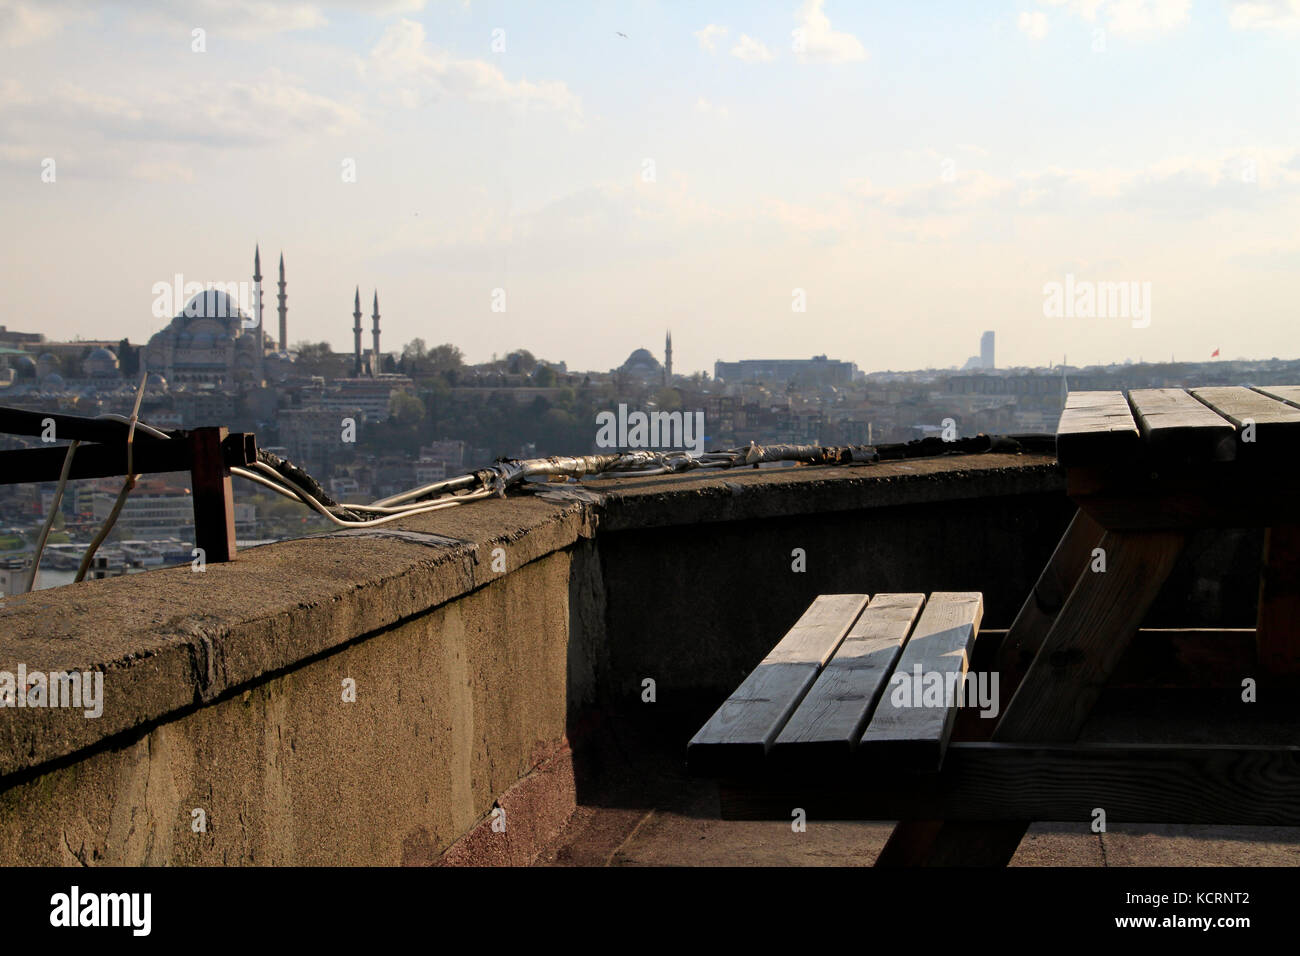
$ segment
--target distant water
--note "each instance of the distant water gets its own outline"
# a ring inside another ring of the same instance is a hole
[[[51,589],[74,583],[76,575],[75,570],[41,568],[35,584],[35,590]],[[245,549],[273,543],[281,539],[260,539],[256,540],[237,540],[237,548]],[[128,568],[126,573],[133,574],[151,570],[157,570],[163,567],[173,567],[187,562],[178,562],[178,565],[170,565]]]
[[[40,590],[54,588],[74,583],[76,575],[75,570],[41,569],[38,575],[34,590]],[[127,573],[134,574],[146,569],[128,569]]]

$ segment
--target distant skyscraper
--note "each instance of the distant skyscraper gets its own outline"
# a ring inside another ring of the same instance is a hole
[[[672,349],[671,330],[666,333],[664,384],[671,387],[673,374],[672,369]]]
[[[995,334],[992,330],[983,332],[980,342],[980,349],[981,367],[990,370],[995,368]]]

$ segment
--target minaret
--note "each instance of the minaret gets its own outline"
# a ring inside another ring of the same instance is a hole
[[[375,290],[373,304],[373,315],[372,313],[373,325],[372,331],[373,339],[373,351],[372,376],[379,374],[381,370],[380,361],[380,314],[378,310],[377,295],[377,290]]]
[[[664,385],[671,386],[673,381],[672,362],[672,347],[671,332],[669,329],[666,335]]]
[[[251,304],[253,310],[256,326],[260,331],[261,323],[261,307],[262,303],[261,286],[262,276],[260,270],[260,246],[255,246],[255,256],[253,280],[254,284],[254,300]]]
[[[279,350],[287,353],[287,300],[284,261],[281,252],[279,266],[278,298],[279,332]]]
[[[354,353],[355,357],[354,366],[354,377],[362,377],[362,358],[361,337],[362,331],[361,322],[362,314],[359,301],[359,285],[356,290],[354,301]]]

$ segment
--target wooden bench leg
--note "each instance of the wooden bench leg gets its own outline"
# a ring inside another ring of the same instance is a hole
[[[1078,509],[1000,646],[997,666],[1003,702],[1010,699],[1080,577],[1086,571],[1094,550],[1104,535],[1104,529],[1082,510]],[[902,821],[897,824],[875,864],[880,867],[920,865],[926,861],[942,826],[942,821]],[[989,740],[997,722],[979,717],[975,711],[966,710],[959,713],[953,740]]]
[[[1259,665],[1264,678],[1282,678],[1293,682],[1300,677],[1300,526],[1285,525],[1267,528],[1262,565],[1256,636]]]
[[[1187,536],[1181,532],[1107,532],[1099,545],[1105,552],[1106,572],[1085,571],[1051,625],[1031,665],[990,737],[999,742],[1071,742],[1077,738],[1101,691],[1180,555]],[[920,831],[890,839],[877,865],[956,865],[999,866],[1008,864],[1029,825],[1028,822],[941,824],[927,846]]]

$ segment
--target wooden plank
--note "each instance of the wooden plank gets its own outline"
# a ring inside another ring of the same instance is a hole
[[[965,689],[964,684],[971,649],[982,617],[982,595],[978,592],[935,592],[930,596],[920,618],[897,663],[895,671],[859,743],[859,755],[873,765],[888,764],[905,770],[934,770],[940,766]],[[909,691],[916,686],[918,673],[923,687],[939,680],[944,691],[937,703],[924,694],[919,701]],[[909,693],[895,697],[894,680],[908,681]]]
[[[0,485],[58,480],[67,452],[67,446],[0,451]],[[190,446],[187,433],[182,433],[185,437],[168,440],[151,439],[134,445],[132,464],[136,474],[166,473],[190,470]],[[125,476],[127,465],[126,444],[81,445],[75,453],[69,475],[70,480]],[[245,464],[256,459],[256,445],[252,435],[236,433],[225,439],[221,447],[222,459],[227,466]]]
[[[694,736],[687,747],[688,765],[692,772],[709,773],[761,761],[794,710],[867,605],[869,595],[859,594],[819,595],[806,612]]]
[[[1274,461],[1295,459],[1300,453],[1300,409],[1260,392],[1245,387],[1208,387],[1191,390],[1191,394],[1236,427],[1238,459],[1255,458]]]
[[[1300,677],[1300,525],[1279,525],[1266,529],[1261,575],[1256,636],[1258,659],[1263,679],[1282,677],[1291,680]]]
[[[1174,565],[1185,543],[1185,535],[1179,532],[1107,533],[1099,544],[1105,556],[1105,571],[1087,571],[1081,576],[991,737],[1000,741],[1072,741],[1077,737],[1099,695]]]
[[[1300,386],[1255,386],[1254,390],[1271,397],[1284,402],[1291,406],[1300,407]]]
[[[1077,511],[999,648],[994,669],[999,673],[999,709],[1010,699],[1037,653],[1080,576],[1084,573],[1104,533],[1103,529],[1083,511]],[[878,865],[890,867],[918,865],[927,858],[942,828],[941,821],[909,820],[900,822],[894,829],[879,857]],[[989,740],[996,726],[996,721],[979,717],[979,711],[968,709],[958,714],[953,733],[953,740]],[[1119,393],[1077,393],[1082,394],[1113,394],[1123,398]]]
[[[129,424],[110,419],[96,419],[80,416],[48,412],[38,412],[4,405],[0,405],[0,433],[37,437],[41,437],[47,433],[46,422],[52,422],[56,441],[67,441],[76,440],[84,442],[119,443],[125,441],[129,431]],[[142,443],[162,440],[151,434],[138,430],[134,439]]]
[[[1235,427],[1213,410],[1182,389],[1162,388],[1130,390],[1129,400],[1149,457],[1155,462],[1203,462],[1232,460],[1236,454]]]
[[[1277,463],[1246,460],[1233,463],[1230,467],[1168,468],[1154,474],[1132,473],[1127,475],[1084,468],[1068,469],[1066,493],[1104,528],[1116,531],[1262,527],[1300,522],[1300,496],[1295,495],[1286,483],[1278,480]]]
[[[1171,823],[1206,825],[1300,826],[1300,747],[1271,745],[1027,744],[952,742],[939,774],[894,774],[886,787],[864,772],[812,778],[806,773],[724,781],[721,787],[724,819],[789,819],[792,807],[804,808],[810,820],[885,820],[922,821],[940,817],[955,824],[977,827],[987,820],[1016,826],[1019,819],[1055,822],[1091,822],[1093,808],[1104,807],[1108,823]],[[928,862],[961,863],[965,860],[948,858]]]
[[[1187,536],[1180,532],[1107,533],[1099,544],[1106,556],[1106,571],[1083,573],[994,730],[993,742],[1069,742],[1076,739],[1101,693],[1181,552]],[[909,864],[1004,866],[1012,858],[1032,818],[1016,821],[981,823],[946,820],[925,848],[924,857],[901,860]],[[880,860],[877,865],[900,865],[899,855]]]
[[[924,594],[877,594],[858,619],[776,739],[771,756],[774,761],[817,761],[845,756],[857,746],[925,600]]]
[[[1028,597],[1018,613],[999,652],[998,669],[1001,674],[1002,691],[1010,698],[1028,667],[1036,655],[1079,578],[1087,569],[1104,534],[1104,529],[1083,511],[1077,511]]]
[[[1080,391],[1069,393],[1056,432],[1057,460],[1064,465],[1102,461],[1115,462],[1132,458],[1139,448],[1139,432],[1128,403],[1120,391]]]
[[[195,543],[209,564],[234,560],[236,550],[233,493],[230,471],[223,458],[222,445],[228,435],[226,427],[203,427],[190,432],[188,443],[190,449],[192,500],[195,523]],[[174,441],[158,443],[171,445]]]

